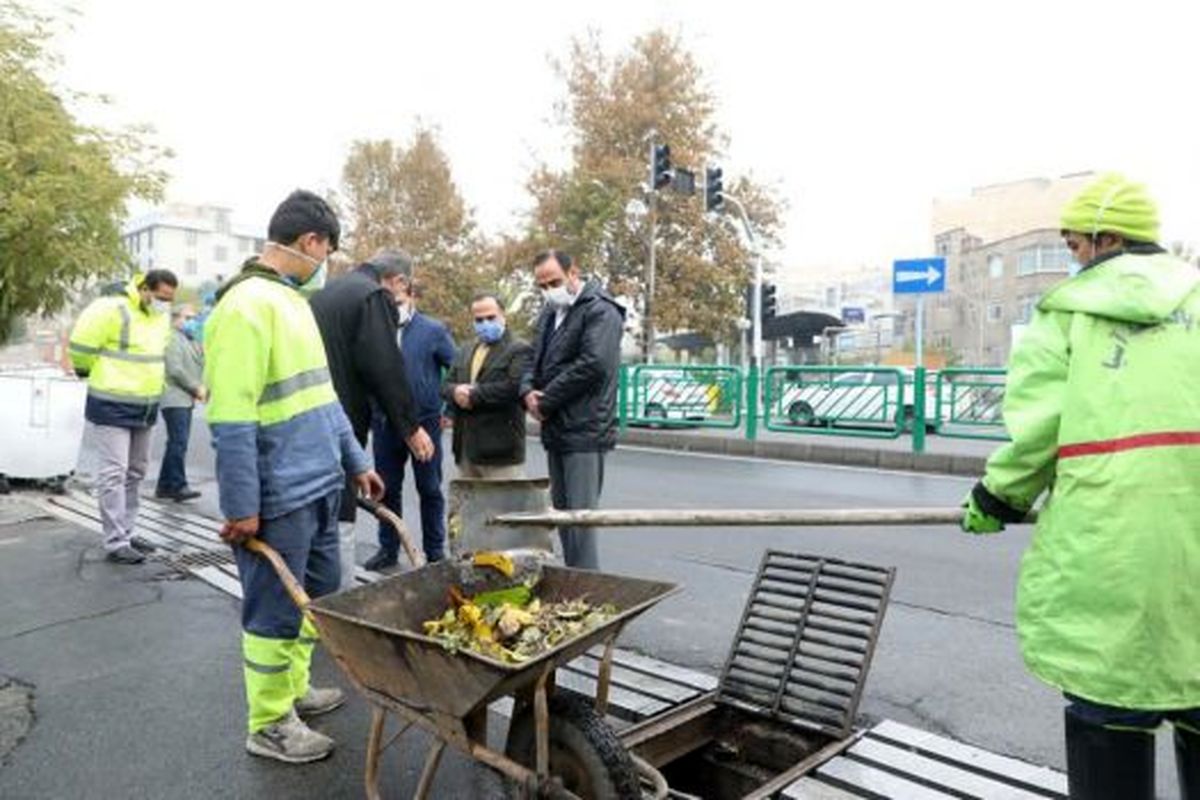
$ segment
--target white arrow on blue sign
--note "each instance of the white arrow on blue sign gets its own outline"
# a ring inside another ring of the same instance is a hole
[[[893,290],[894,294],[911,293],[937,293],[945,291],[946,269],[946,262],[944,258],[935,258],[900,260],[894,261],[893,282]]]

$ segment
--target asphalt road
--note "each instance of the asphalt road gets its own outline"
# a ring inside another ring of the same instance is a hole
[[[1014,594],[1020,558],[1033,529],[1018,526],[996,536],[976,537],[943,527],[672,529],[615,529],[602,533],[599,550],[603,570],[679,582],[687,587],[627,629],[621,644],[667,660],[716,673],[723,663],[759,560],[767,547],[897,567],[896,583],[860,712],[867,720],[890,718],[1006,754],[1063,769],[1061,697],[1024,671],[1014,627]],[[972,479],[622,448],[609,455],[602,505],[613,508],[854,508],[956,505],[972,485]],[[203,424],[196,424],[189,458],[192,483],[205,492],[197,509],[217,515],[212,456]],[[1165,798],[1177,796],[1168,736],[1159,737],[1160,791]],[[374,523],[359,521],[359,561],[373,553]],[[542,449],[530,440],[528,474],[545,475]],[[410,482],[405,486],[405,516],[416,520],[416,498]]]

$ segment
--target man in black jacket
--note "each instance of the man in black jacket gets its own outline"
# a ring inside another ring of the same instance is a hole
[[[526,343],[514,338],[507,329],[503,306],[497,295],[484,293],[474,297],[471,308],[477,341],[474,346],[462,348],[443,385],[442,395],[453,417],[453,452],[460,476],[470,478],[522,478],[525,458],[525,417],[520,395],[521,381],[528,367],[532,348]]]
[[[546,302],[538,321],[534,355],[531,368],[522,381],[521,393],[526,410],[541,423],[541,439],[547,452],[552,498],[556,509],[595,509],[603,486],[604,454],[615,446],[617,385],[624,310],[595,280],[584,282],[568,253],[552,249],[536,256],[533,263],[535,280]],[[564,560],[568,566],[598,569],[598,557],[594,531],[587,527],[560,528]]]
[[[401,279],[411,267],[411,259],[403,252],[382,250],[347,274],[334,280],[312,298],[311,304],[324,344],[334,387],[359,442],[365,447],[370,429],[373,404],[381,410],[391,427],[406,443],[417,460],[427,461],[433,456],[434,444],[424,429],[419,425],[396,336],[399,322],[394,300],[389,284]],[[341,507],[340,550],[342,562],[342,589],[353,586],[355,555],[354,545],[355,496],[349,485]]]

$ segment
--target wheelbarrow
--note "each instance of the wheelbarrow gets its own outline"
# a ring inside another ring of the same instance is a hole
[[[541,575],[534,592],[544,603],[583,598],[594,605],[611,604],[618,609],[616,616],[579,636],[563,642],[523,664],[505,663],[468,650],[450,652],[440,643],[422,633],[422,622],[442,616],[452,585],[468,596],[513,585],[514,580],[493,569],[474,566],[471,559],[454,559],[431,564],[354,589],[310,601],[280,558],[261,542],[252,540],[246,545],[270,560],[294,599],[314,621],[329,652],[373,709],[364,779],[368,798],[379,800],[380,756],[414,725],[434,737],[413,797],[426,798],[447,744],[508,777],[524,797],[611,798],[640,797],[643,777],[656,788],[656,797],[666,797],[666,783],[657,770],[625,748],[605,720],[615,641],[627,623],[681,588],[675,584],[554,566],[530,555]],[[594,703],[554,692],[556,669],[597,645],[604,646]],[[514,698],[514,709],[504,754],[486,746],[487,705],[506,696]],[[388,715],[400,717],[402,727],[385,742],[383,738]]]

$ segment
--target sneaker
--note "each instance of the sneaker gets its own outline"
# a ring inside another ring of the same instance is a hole
[[[148,540],[140,536],[134,535],[130,540],[130,547],[139,552],[145,554],[155,552],[158,548]]]
[[[248,736],[246,742],[246,750],[253,755],[275,759],[286,763],[299,764],[316,761],[328,757],[333,751],[335,744],[331,738],[308,727],[293,711],[270,725]]]
[[[127,545],[106,553],[106,560],[113,563],[128,565],[134,565],[143,563],[146,557],[131,546]]]
[[[156,499],[172,500],[178,502],[182,502],[195,499],[200,497],[202,493],[189,487],[185,487],[176,491],[167,491],[156,489],[154,495]]]
[[[310,687],[306,695],[295,702],[295,710],[301,717],[313,717],[333,711],[342,705],[346,698],[345,693],[339,688],[334,687],[326,688],[320,688]]]
[[[363,564],[363,568],[368,571],[380,572],[398,565],[398,553],[387,551],[381,548],[370,558]]]

